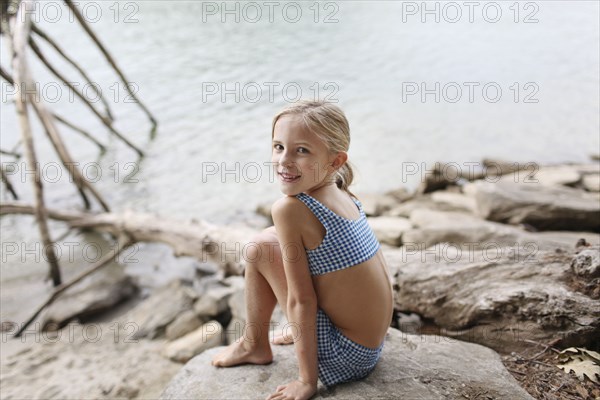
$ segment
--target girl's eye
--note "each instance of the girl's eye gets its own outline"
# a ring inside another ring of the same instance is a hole
[[[308,153],[308,150],[306,148],[300,147],[299,150],[301,153]]]
[[[274,144],[274,149],[279,150],[281,149],[279,148],[283,147],[279,144]]]

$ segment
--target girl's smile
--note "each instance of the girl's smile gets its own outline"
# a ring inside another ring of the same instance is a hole
[[[300,179],[301,175],[296,175],[288,174],[283,172],[279,172],[278,174],[281,179],[282,182],[287,183],[292,183],[297,181]]]

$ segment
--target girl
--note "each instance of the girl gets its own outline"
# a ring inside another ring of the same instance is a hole
[[[245,329],[243,339],[232,344],[213,358],[212,365],[225,367],[246,363],[266,364],[272,361],[267,327],[277,301],[295,332],[294,338],[278,336],[274,343],[294,343],[299,365],[298,379],[278,387],[267,399],[307,399],[317,392],[317,378],[326,386],[364,378],[372,371],[380,357],[386,332],[391,322],[393,305],[391,284],[380,246],[368,224],[361,203],[348,189],[353,179],[353,172],[347,160],[350,140],[348,121],[340,108],[333,104],[324,102],[301,101],[275,115],[272,126],[272,159],[284,197],[272,204],[273,225],[252,239],[255,244],[246,255],[245,288],[248,325],[256,329]]]

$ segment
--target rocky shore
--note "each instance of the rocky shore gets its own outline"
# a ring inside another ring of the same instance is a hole
[[[600,396],[598,386],[587,378],[582,381],[558,369],[551,359],[542,362],[552,376],[543,378],[548,389],[541,395],[535,381],[525,379],[536,373],[509,363],[535,349],[533,359],[570,346],[600,351],[600,206],[600,162],[546,166],[525,173],[513,164],[486,160],[483,165],[495,165],[494,172],[454,177],[442,163],[412,193],[403,188],[382,194],[357,194],[384,249],[395,294],[395,316],[380,364],[365,381],[340,386],[328,393],[322,386],[316,398],[530,399],[593,398]],[[70,289],[39,316],[39,335],[30,333],[24,341],[10,337],[16,321],[2,321],[1,399],[42,398],[153,398],[172,399],[195,398],[264,398],[268,391],[292,377],[296,365],[292,346],[276,346],[273,365],[214,369],[208,361],[217,348],[242,336],[245,320],[243,277],[211,263],[196,264],[191,279],[175,279],[150,293],[140,290],[140,284],[120,268],[107,268]],[[257,230],[271,224],[268,204],[256,208],[263,217],[263,225],[250,227]],[[278,308],[272,319],[274,329],[286,326],[283,314]],[[538,368],[538,363],[520,362]]]

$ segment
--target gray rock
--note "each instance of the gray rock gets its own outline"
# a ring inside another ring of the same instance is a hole
[[[519,179],[517,178],[526,176],[531,172],[539,170],[539,164],[532,162],[518,162],[494,159],[484,158],[482,162],[483,169],[476,169],[478,170],[467,179],[471,181],[482,179],[493,182],[495,182],[500,178],[510,177],[510,179]]]
[[[497,252],[487,251],[438,252],[424,257],[420,252],[406,257],[405,262],[397,268],[396,283],[396,309],[405,312],[415,312],[438,325],[443,334],[482,344],[503,352],[520,351],[531,345],[525,339],[546,342],[560,338],[560,346],[577,346],[586,347],[592,344],[600,334],[600,302],[567,287],[565,279],[569,271],[573,253],[559,252],[517,247],[508,247]]]
[[[408,190],[407,188],[401,187],[387,192],[386,191],[385,195],[390,196],[396,200],[398,202],[403,202],[408,200],[412,198],[413,197],[413,193]]]
[[[232,317],[237,318],[244,321],[247,319],[246,313],[245,296],[244,288],[242,288],[237,290],[229,297],[228,302],[228,306],[232,315]]]
[[[137,329],[133,336],[135,338],[139,338],[146,337],[150,339],[161,337],[165,334],[166,327],[185,311],[192,310],[193,304],[196,299],[197,295],[195,291],[186,285],[179,279],[175,279],[168,284],[159,288],[146,299],[139,304],[133,309],[120,318],[123,323],[136,323]]]
[[[600,277],[600,247],[596,246],[584,249],[578,252],[573,258],[571,265],[571,269],[575,274],[583,277],[592,279],[595,278]]]
[[[572,250],[576,248],[576,245],[579,239],[584,239],[589,243],[593,245],[600,245],[600,234],[592,232],[582,232],[560,231],[545,231],[541,232],[536,232],[529,235],[539,244],[539,248],[560,248],[568,250]]]
[[[201,318],[192,310],[187,310],[182,313],[176,317],[174,321],[169,324],[166,328],[166,339],[171,341],[176,339],[182,336],[195,330],[207,321]]]
[[[503,176],[502,180],[510,182],[533,184],[537,184],[545,186],[575,186],[582,181],[581,180],[582,175],[577,166],[569,165],[556,165],[552,166],[542,166],[538,169],[530,168]]]
[[[400,330],[407,333],[418,334],[423,324],[421,319],[419,315],[414,313],[407,314],[399,312],[396,313],[398,320],[398,325]]]
[[[476,199],[478,215],[488,220],[512,224],[518,224],[523,223],[531,225],[540,230],[557,230],[600,231],[600,204],[598,197],[584,191],[565,187],[549,187],[537,184],[502,182],[494,183],[477,181],[471,184],[465,185],[465,192]]]
[[[272,224],[272,220],[271,209],[272,203],[271,202],[267,203],[261,204],[256,207],[256,213],[260,215],[266,217]]]
[[[498,354],[486,347],[437,336],[421,336],[408,334],[389,328],[382,356],[374,371],[367,377],[360,381],[337,385],[328,390],[319,383],[318,393],[312,399],[330,398],[335,399],[457,399],[474,398],[482,392],[492,399],[528,400],[533,399],[516,381],[504,367]],[[211,358],[223,348],[210,349],[189,361],[171,381],[161,394],[160,399],[264,399],[279,386],[297,378],[298,368],[293,346],[273,346],[274,360],[271,365],[243,365],[232,368],[216,368],[211,365]]]
[[[132,297],[138,290],[131,277],[125,274],[122,266],[113,263],[90,275],[67,290],[44,310],[41,319],[42,330],[56,330],[64,326],[70,321],[74,319],[90,318],[112,309],[120,303]]]
[[[228,286],[238,289],[243,289],[245,285],[245,281],[243,276],[229,276],[223,280],[223,283],[227,285]]]
[[[235,287],[227,286],[217,283],[200,296],[194,305],[194,310],[197,315],[213,317],[227,310],[229,297],[237,290]]]
[[[416,228],[405,232],[403,236],[403,242],[405,246],[410,246],[417,250],[424,250],[438,243],[449,243],[456,244],[462,247],[482,247],[491,243],[503,246],[511,245],[521,240],[527,234],[522,230],[516,227],[483,220],[472,215],[462,212],[444,212],[431,210],[417,209],[411,215],[410,221]]]
[[[582,185],[585,190],[592,192],[600,192],[600,174],[588,174],[590,175],[585,175],[582,179]]]
[[[464,179],[461,175],[461,169],[457,164],[436,162],[431,170],[426,172],[422,171],[421,181],[415,192],[416,194],[420,195],[444,189],[460,183]]]
[[[394,206],[399,203],[398,202],[397,198],[391,195],[385,194],[361,193],[357,193],[358,198],[362,205],[364,211],[367,216],[377,216],[381,215]]]
[[[198,291],[201,295],[194,305],[194,310],[199,317],[214,317],[228,309],[228,303],[229,299],[233,293],[244,290],[244,278],[240,276],[230,276],[224,279],[219,276],[213,276],[202,279],[196,286]]]
[[[446,204],[448,208],[453,209],[459,211],[463,211],[475,214],[476,212],[477,205],[474,199],[461,193],[457,193],[448,191],[437,191],[431,194],[431,198],[434,202]]]
[[[408,255],[406,254],[411,252],[411,249],[407,249],[406,247],[397,247],[388,245],[384,243],[381,245],[383,254],[385,259],[389,277],[394,283],[395,279],[393,278],[397,273],[402,264],[406,262]]]
[[[598,178],[600,171],[600,164],[596,163],[584,164],[567,164],[538,166],[533,163],[529,163],[523,170],[515,171],[501,177],[502,181],[519,183],[536,184],[544,186],[554,186],[585,187],[585,180],[587,176]],[[492,182],[497,181],[497,178],[487,179]],[[592,180],[587,180],[593,185],[596,183]]]
[[[388,210],[384,215],[398,217],[405,217],[409,218],[414,211],[417,210],[423,209],[439,211],[452,211],[463,212],[467,211],[465,204],[458,204],[455,202],[437,201],[433,200],[433,193],[431,194],[424,194],[397,205]],[[453,193],[449,191],[443,191],[443,193]]]
[[[385,243],[394,246],[400,246],[402,243],[402,236],[405,231],[410,230],[412,226],[408,219],[401,217],[378,216],[380,217],[371,217],[368,219],[368,223],[373,230],[377,238],[381,243]]]
[[[245,320],[243,320],[238,317],[233,317],[229,323],[227,327],[224,332],[225,338],[225,343],[230,344],[234,342],[243,337],[244,333],[245,324]]]
[[[222,327],[220,323],[216,321],[209,321],[197,329],[174,341],[168,343],[163,347],[162,355],[174,361],[185,363],[196,355],[201,353],[208,349],[218,346],[224,343],[224,337]]]
[[[439,243],[451,244],[466,248],[502,247],[511,246],[518,244],[523,246],[528,245],[538,249],[552,249],[559,248],[567,250],[572,250],[579,239],[584,238],[593,244],[600,243],[600,235],[592,232],[569,232],[561,231],[529,232],[514,226],[483,220],[467,213],[461,212],[445,212],[423,209],[417,209],[411,215],[410,221],[415,228],[404,232],[402,236],[403,245],[408,247],[408,251],[424,250]]]

